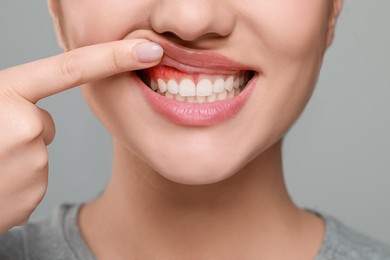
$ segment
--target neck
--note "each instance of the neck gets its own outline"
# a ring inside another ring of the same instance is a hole
[[[214,184],[194,186],[178,184],[170,181],[155,172],[142,161],[114,141],[114,161],[112,179],[102,196],[84,206],[80,214],[80,222],[81,230],[88,244],[96,256],[107,256],[111,259],[154,259],[156,254],[165,256],[169,259],[188,259],[188,252],[199,252],[198,259],[205,253],[212,258],[228,259],[223,254],[232,255],[232,244],[236,247],[235,253],[242,256],[243,251],[250,252],[249,249],[261,249],[263,256],[272,256],[272,248],[291,245],[290,238],[297,237],[297,233],[306,233],[302,219],[309,220],[318,228],[318,221],[304,213],[295,206],[288,195],[283,178],[281,156],[281,141],[260,155],[229,179]],[[315,252],[320,244],[318,240],[312,247]]]

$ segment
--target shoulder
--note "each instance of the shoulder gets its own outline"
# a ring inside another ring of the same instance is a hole
[[[16,228],[15,228],[3,235],[0,235],[0,259],[5,260],[20,260],[25,259],[25,254],[23,244],[23,233],[20,227]]]
[[[27,224],[26,226],[14,228],[2,236],[0,236],[0,260],[17,260],[21,259],[42,260],[68,260],[75,259],[74,253],[70,249],[67,237],[67,218],[74,218],[72,211],[77,211],[77,206],[63,205],[55,210],[50,218],[42,219],[42,220]]]
[[[390,247],[381,242],[359,232],[347,226],[338,220],[330,216],[325,215],[321,215],[325,221],[326,227],[325,235],[323,244],[319,254],[316,260],[331,260],[335,259],[340,260],[361,260],[365,259],[376,260],[383,260],[390,259]]]

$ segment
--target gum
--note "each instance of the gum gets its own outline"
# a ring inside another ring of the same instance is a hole
[[[221,78],[221,76],[224,80],[227,79],[227,78],[232,75],[209,75],[196,73],[194,74],[189,74],[178,70],[172,67],[164,66],[158,66],[144,70],[144,74],[150,79],[157,80],[157,79],[161,79],[165,81],[166,82],[171,79],[173,79],[177,81],[175,82],[180,82],[184,79],[188,79],[192,80],[196,84],[201,80],[205,78],[212,80],[214,80],[217,78]]]

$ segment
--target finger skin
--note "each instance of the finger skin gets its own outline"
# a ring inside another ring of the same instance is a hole
[[[42,134],[43,140],[46,146],[48,146],[53,140],[55,135],[55,131],[56,131],[54,122],[50,114],[50,113],[43,109],[39,108],[40,112],[41,120],[43,123],[43,130]]]
[[[146,63],[138,61],[133,52],[133,48],[141,43],[148,42],[145,40],[123,40],[114,42],[107,43],[89,46],[73,50],[69,52],[7,69],[0,72],[0,82],[3,91],[14,93],[33,103],[35,103],[41,99],[55,94],[85,83],[98,80],[109,76],[127,71],[131,71],[154,66],[158,64],[159,60]]]
[[[41,99],[79,85],[120,73],[154,66],[158,64],[160,60],[145,62],[140,62],[143,55],[139,56],[139,47],[135,53],[133,48],[141,43],[149,42],[146,40],[124,40],[120,41],[85,47],[52,57],[0,71],[0,193],[0,235],[14,226],[25,223],[41,201],[46,191],[48,180],[48,152],[46,146],[53,140],[55,132],[54,123],[49,113],[34,104]],[[155,56],[157,60],[162,52]]]
[[[0,159],[1,166],[0,169],[0,205],[1,209],[0,216],[0,235],[4,233],[14,226],[24,224],[41,201],[46,191],[48,180],[48,168],[47,159],[48,161],[47,149],[42,140],[37,139],[20,141],[18,145],[9,150],[9,153],[1,154]]]

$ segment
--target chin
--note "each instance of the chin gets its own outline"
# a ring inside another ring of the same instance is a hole
[[[160,175],[169,180],[173,182],[185,185],[204,185],[213,184],[227,179],[236,173],[232,170],[224,169],[219,168],[218,165],[207,165],[195,166],[187,165],[186,169],[178,169],[178,167],[172,166],[174,167],[167,167],[159,172]],[[173,168],[170,171],[169,168]]]
[[[172,182],[188,185],[205,185],[217,183],[227,179],[235,174],[243,163],[233,160],[217,160],[214,158],[224,158],[222,155],[220,156],[214,156],[211,158],[208,156],[196,156],[195,158],[188,160],[179,160],[181,159],[172,160],[172,158],[177,158],[177,156],[170,157],[165,160],[160,160],[157,162],[151,162],[155,171],[160,175]]]

